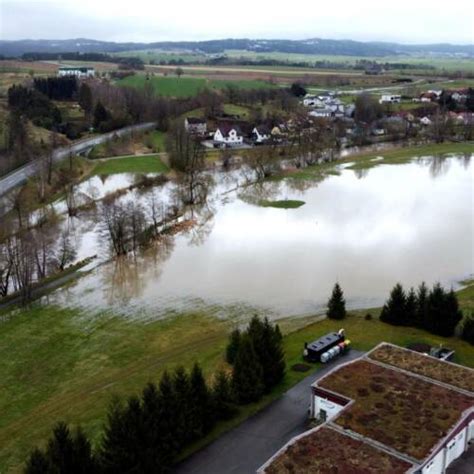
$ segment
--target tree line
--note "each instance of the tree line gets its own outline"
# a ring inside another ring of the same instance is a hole
[[[283,377],[285,367],[282,348],[282,336],[277,326],[272,326],[267,319],[262,320],[255,316],[244,331],[233,331],[225,354],[232,359],[233,370],[230,375],[224,370],[217,371],[211,385],[207,384],[200,366],[195,364],[189,373],[182,367],[178,367],[171,373],[165,370],[158,384],[148,383],[139,396],[132,395],[125,400],[115,398],[109,406],[103,432],[96,449],[81,429],[71,430],[63,421],[56,424],[44,449],[35,448],[30,454],[24,469],[25,474],[79,474],[162,473],[169,472],[185,448],[210,432],[218,421],[230,419],[238,413],[238,406],[256,401],[265,393],[269,392]]]
[[[457,297],[453,289],[449,291],[445,290],[438,282],[429,290],[424,281],[416,290],[412,288],[406,293],[401,284],[397,283],[391,291],[390,295],[383,307],[380,316],[380,320],[390,324],[404,326],[410,326],[420,328],[437,335],[445,337],[449,337],[454,335],[455,329],[463,317],[462,313],[459,308]]]

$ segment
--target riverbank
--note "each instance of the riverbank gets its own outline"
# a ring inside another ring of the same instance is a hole
[[[101,431],[107,405],[115,393],[121,396],[137,393],[149,380],[158,380],[165,369],[171,370],[180,363],[189,369],[196,360],[200,363],[208,379],[218,368],[228,368],[223,357],[229,331],[243,321],[240,310],[234,309],[227,320],[215,317],[218,308],[209,308],[209,312],[169,314],[167,319],[152,322],[144,316],[133,320],[108,312],[90,314],[77,309],[37,305],[3,315],[0,352],[8,355],[9,364],[0,365],[0,472],[19,472],[26,455],[31,448],[45,440],[53,424],[59,420],[82,425],[95,442]],[[442,338],[418,329],[390,326],[377,320],[380,309],[354,311],[342,322],[328,320],[316,315],[311,317],[284,319],[279,322],[283,332],[288,374],[274,392],[257,403],[244,407],[236,418],[218,425],[210,435],[194,446],[188,453],[208,443],[261,409],[307,375],[290,369],[292,365],[300,362],[303,343],[314,339],[328,332],[344,327],[355,349],[368,350],[382,340],[402,345],[414,342],[421,342],[433,345],[443,344],[456,350],[456,361],[474,368],[474,351],[469,344],[457,338]],[[458,293],[461,307],[470,310],[474,304],[474,281]],[[364,319],[368,311],[373,315],[371,320]],[[245,314],[249,317],[253,314],[250,309]]]

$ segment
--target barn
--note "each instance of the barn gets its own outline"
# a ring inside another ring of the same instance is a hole
[[[262,474],[306,473],[310,467],[315,472],[322,472],[326,469],[337,468],[337,472],[344,472],[363,465],[369,452],[373,460],[363,468],[366,473],[402,472],[422,474],[441,474],[474,443],[474,370],[443,360],[386,343],[382,343],[359,359],[338,366],[311,386],[310,416],[321,423],[318,427],[290,441],[258,470]],[[338,449],[332,453],[330,446],[337,443]],[[329,446],[325,452],[317,448],[322,445]],[[349,458],[340,456],[347,450]],[[333,436],[333,444],[327,440]]]

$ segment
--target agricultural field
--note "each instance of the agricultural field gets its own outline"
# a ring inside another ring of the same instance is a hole
[[[162,320],[143,318],[138,314],[128,318],[107,312],[93,314],[77,309],[34,305],[2,316],[2,338],[0,342],[0,352],[9,355],[9,364],[0,365],[0,410],[3,414],[0,424],[0,472],[19,472],[26,453],[48,435],[53,424],[59,420],[82,425],[94,441],[98,440],[107,406],[114,394],[125,395],[136,393],[150,380],[158,380],[165,369],[171,370],[180,363],[189,369],[196,360],[200,363],[209,381],[216,369],[228,367],[224,360],[224,350],[230,330],[245,317],[240,310],[227,309],[228,318],[215,317],[224,308],[210,308],[207,313],[197,312],[173,314]],[[369,350],[383,340],[404,346],[410,343],[419,342],[435,346],[443,344],[456,350],[456,361],[474,368],[474,352],[469,344],[457,338],[442,338],[419,329],[387,325],[378,320],[380,309],[351,311],[342,324],[355,349]],[[284,380],[273,393],[258,403],[244,407],[238,417],[217,427],[199,445],[209,442],[270,402],[307,375],[290,369],[293,364],[301,363],[303,344],[341,327],[341,322],[315,317],[283,319],[279,322],[284,335],[284,345],[288,370]],[[458,293],[461,307],[464,311],[473,307],[474,284]],[[369,311],[373,317],[370,321],[364,317]],[[249,310],[248,318],[254,313]]]
[[[218,90],[226,88],[230,85],[245,89],[254,89],[271,87],[271,85],[259,80],[241,80],[237,81],[209,79],[192,77],[179,77],[147,76],[140,74],[127,77],[118,81],[118,85],[139,88],[144,88],[147,83],[151,85],[155,94],[167,97],[191,97],[196,95],[205,88]]]
[[[159,156],[155,154],[149,154],[151,155],[135,156],[127,156],[102,160],[96,164],[92,174],[99,175],[104,175],[120,173],[166,173],[169,169],[161,160]]]

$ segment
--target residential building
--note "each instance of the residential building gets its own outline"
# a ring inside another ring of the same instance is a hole
[[[58,70],[58,76],[62,77],[67,76],[74,76],[79,78],[83,78],[92,77],[95,75],[95,71],[93,67],[84,67],[64,66],[60,66]]]
[[[291,440],[257,471],[262,474],[305,474],[309,472],[363,472],[368,474],[391,473],[443,474],[452,462],[463,454],[474,439],[474,370],[391,344],[381,343],[374,349],[360,358],[339,366],[311,385],[310,416],[320,421],[321,425]]]
[[[271,138],[271,133],[270,129],[266,126],[265,125],[261,125],[253,128],[252,133],[252,137],[255,143],[259,144],[263,143]]]
[[[219,146],[237,146],[243,144],[244,139],[243,134],[239,125],[229,124],[219,124],[214,134],[213,139],[215,144]]]
[[[380,104],[389,103],[400,103],[401,101],[401,95],[382,95],[379,101]]]
[[[189,133],[199,135],[205,135],[207,131],[207,122],[204,118],[194,117],[187,117],[184,122],[186,131]]]

